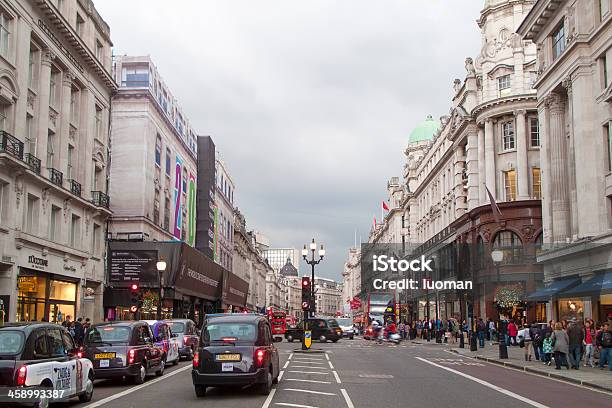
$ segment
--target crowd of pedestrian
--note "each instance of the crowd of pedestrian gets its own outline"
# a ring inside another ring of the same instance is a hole
[[[77,318],[75,322],[71,320],[71,316],[67,315],[65,320],[60,324],[64,327],[69,331],[78,346],[82,345],[86,335],[87,331],[91,325],[90,317],[84,319],[81,317]]]

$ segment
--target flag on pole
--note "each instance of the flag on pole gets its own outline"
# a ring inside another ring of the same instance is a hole
[[[373,229],[374,227],[375,229],[377,224],[375,214],[373,217]]]
[[[490,202],[492,213],[494,217],[495,221],[499,223],[502,215],[502,213],[495,199],[486,185],[485,186]]]
[[[385,201],[382,201],[382,206],[383,210],[388,211],[390,210],[389,207]]]

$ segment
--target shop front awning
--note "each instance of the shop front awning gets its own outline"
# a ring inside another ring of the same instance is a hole
[[[599,295],[608,294],[612,294],[612,269],[598,274],[577,286],[559,293],[559,297],[568,298],[575,297]]]
[[[580,277],[573,277],[571,278],[561,279],[552,282],[548,285],[536,291],[529,294],[525,297],[525,301],[530,302],[545,302],[550,301],[551,297],[555,296],[562,291],[572,288],[576,286],[580,283]]]

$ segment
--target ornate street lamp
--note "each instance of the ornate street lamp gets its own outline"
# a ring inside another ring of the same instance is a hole
[[[158,302],[156,316],[157,320],[161,320],[162,297],[163,296],[162,283],[162,276],[167,266],[166,262],[161,257],[156,264],[156,268],[158,272],[159,281],[158,292]]]
[[[502,330],[502,325],[498,305],[498,333],[499,355],[499,359],[508,359],[507,345],[506,347],[505,337],[507,326],[503,328],[503,333]],[[504,251],[497,249],[491,252],[491,257],[496,267],[497,280],[497,284],[498,288],[501,281],[500,276],[500,265],[503,261],[504,255]]]
[[[307,249],[307,245],[305,244],[302,250],[302,256],[305,261],[311,266],[311,292],[312,306],[308,317],[314,317],[316,311],[315,292],[315,266],[321,262],[324,257],[326,252],[323,245],[321,244],[319,249],[318,254],[319,259],[316,259],[317,246],[314,237],[309,245],[309,250]],[[308,254],[310,251],[310,259],[308,259]]]

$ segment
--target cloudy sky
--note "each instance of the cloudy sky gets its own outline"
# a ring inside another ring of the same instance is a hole
[[[381,202],[386,196],[386,181],[392,176],[401,176],[404,150],[411,129],[429,114],[437,118],[449,111],[453,78],[465,78],[464,57],[476,55],[480,48],[480,32],[475,22],[484,0],[299,0],[174,0],[94,0],[97,9],[110,26],[115,54],[151,55],[157,67],[198,133],[212,136],[236,184],[236,203],[247,219],[247,227],[263,232],[275,247],[300,247],[313,237],[326,245],[328,256],[317,273],[339,280],[348,248],[353,245],[354,233],[365,242],[375,213],[379,219]]]

